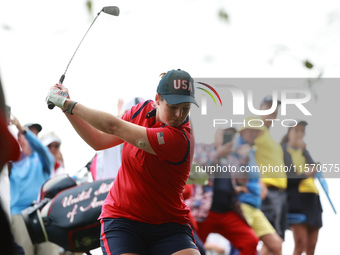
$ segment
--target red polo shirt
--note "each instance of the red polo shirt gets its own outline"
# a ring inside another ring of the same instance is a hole
[[[193,148],[193,137],[190,133],[190,127],[189,118],[178,128],[167,126],[163,123],[159,122],[155,122],[156,111],[154,101],[149,100],[135,106],[121,118],[147,128],[147,134],[149,142],[156,155],[148,153],[130,144],[125,142],[122,151],[122,164],[112,187],[102,207],[102,212],[99,218],[125,218],[141,222],[156,224],[160,224],[168,222],[176,222],[182,224],[186,224],[188,220],[189,207],[183,202],[183,197],[182,193],[190,171]]]

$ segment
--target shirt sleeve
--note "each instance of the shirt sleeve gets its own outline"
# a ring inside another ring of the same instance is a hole
[[[54,157],[50,152],[47,147],[43,145],[40,141],[31,131],[27,130],[25,136],[32,149],[33,150],[37,152],[42,163],[44,172],[44,173],[48,179],[49,178],[55,163]]]
[[[167,127],[168,126],[161,128],[147,128],[147,134],[149,142],[152,148],[155,152],[157,156],[160,160],[166,160],[173,164],[178,165],[184,163],[188,158],[190,154],[190,133],[184,130],[179,130],[175,128]]]

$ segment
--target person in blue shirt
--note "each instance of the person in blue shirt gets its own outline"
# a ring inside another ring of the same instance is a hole
[[[260,175],[255,158],[254,140],[261,134],[263,127],[251,126],[247,124],[239,130],[239,136],[236,136],[234,140],[234,153],[230,156],[235,158],[234,162],[238,162],[239,173],[234,174],[236,187],[235,190],[240,192],[238,196],[244,217],[260,239],[268,249],[271,254],[282,254],[282,238],[277,233],[263,213],[260,209],[261,207],[262,199],[266,190],[265,185],[261,183]]]
[[[54,157],[49,151],[47,147],[42,144],[36,135],[41,129],[40,124],[31,124],[25,127],[21,125],[17,118],[13,117],[10,124],[14,124],[18,130],[18,141],[21,147],[21,154],[19,160],[12,163],[10,174],[10,192],[11,200],[10,204],[11,210],[11,224],[12,232],[17,243],[24,248],[26,255],[43,254],[58,254],[58,246],[51,243],[45,243],[34,246],[31,241],[22,216],[21,211],[31,206],[33,201],[37,200],[41,186],[49,179],[54,165]],[[30,127],[35,133],[31,132]]]
[[[257,254],[257,246],[259,238],[243,217],[233,182],[232,174],[227,167],[232,164],[230,156],[233,151],[233,137],[236,132],[236,129],[229,127],[225,129],[216,130],[214,144],[207,146],[195,146],[195,162],[203,168],[208,167],[219,166],[221,170],[214,172],[211,178],[212,188],[212,198],[210,210],[204,221],[198,222],[198,235],[204,243],[210,233],[217,233],[228,239],[233,246],[239,250],[240,254],[253,255]],[[228,134],[228,138],[224,139],[224,134]]]

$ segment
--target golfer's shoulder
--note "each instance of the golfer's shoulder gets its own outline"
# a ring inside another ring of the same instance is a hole
[[[123,119],[125,119],[129,121],[131,121],[137,118],[142,118],[142,119],[150,117],[153,113],[153,111],[155,108],[154,101],[150,100],[146,100],[146,101],[141,102],[136,105],[133,106],[128,112],[124,114]]]

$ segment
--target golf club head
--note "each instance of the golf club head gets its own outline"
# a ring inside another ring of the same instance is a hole
[[[116,6],[106,6],[108,7],[103,7],[102,11],[105,13],[115,16],[119,16],[119,12],[120,12],[118,7]]]

